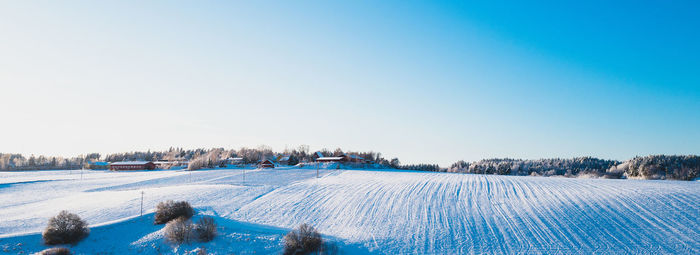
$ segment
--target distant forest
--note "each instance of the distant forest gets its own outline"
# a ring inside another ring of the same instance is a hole
[[[356,155],[370,161],[378,167],[425,171],[463,173],[532,176],[594,177],[605,178],[629,178],[669,180],[696,180],[700,172],[700,155],[653,155],[633,158],[623,162],[590,157],[562,158],[529,160],[505,158],[501,159],[486,159],[474,162],[459,161],[444,169],[436,164],[401,164],[398,158],[386,159],[378,152],[360,152],[344,151],[340,148],[333,150],[323,149],[319,151],[325,156]],[[288,156],[290,165],[307,162],[313,162],[315,152],[310,152],[309,146],[303,145],[293,149],[287,149],[281,152],[274,152],[269,146],[260,146],[256,148],[225,149],[221,148],[187,150],[180,148],[173,148],[163,151],[129,152],[103,155],[94,153],[69,158],[55,157],[0,153],[0,170],[45,170],[78,169],[85,167],[91,162],[102,161],[110,162],[140,160],[152,161],[165,160],[185,160],[190,162],[190,169],[209,168],[217,167],[224,159],[236,157],[242,158],[244,164],[252,164],[264,159]]]
[[[453,164],[448,168],[443,170],[449,172],[484,174],[547,176],[560,176],[569,177],[588,176],[606,178],[626,178],[684,180],[695,180],[700,172],[700,156],[694,155],[649,155],[651,156],[638,157],[622,162],[614,160],[606,160],[590,157],[580,157],[569,159],[562,159],[558,158],[552,159],[525,160],[519,159],[488,159],[472,162],[459,161]]]

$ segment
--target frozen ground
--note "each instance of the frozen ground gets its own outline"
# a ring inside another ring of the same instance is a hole
[[[613,253],[635,253],[700,254],[700,183],[675,181],[607,180],[475,175],[402,171],[323,170],[318,180],[314,169],[245,170],[237,169],[190,171],[127,172],[75,171],[0,172],[0,254],[30,253],[46,248],[40,242],[40,232],[50,217],[65,209],[78,214],[91,224],[92,232],[88,238],[71,249],[80,254],[183,253],[202,247],[215,254],[278,253],[282,248],[281,239],[288,230],[302,223],[314,225],[346,254],[376,253],[383,254],[535,253],[579,253],[590,254]],[[162,242],[161,226],[152,226],[152,210],[158,202],[168,199],[187,200],[196,207],[198,215],[213,215],[220,226],[220,235],[212,243],[172,247]],[[145,215],[140,218],[140,199],[143,190]]]

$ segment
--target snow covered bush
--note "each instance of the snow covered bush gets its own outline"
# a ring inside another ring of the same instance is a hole
[[[51,248],[43,250],[37,253],[39,255],[70,255],[72,254],[70,250],[67,248],[61,247],[57,247],[55,248]]]
[[[187,219],[191,218],[194,214],[194,210],[187,201],[183,201],[175,202],[171,200],[159,203],[156,208],[155,220],[155,224],[163,224],[168,222],[179,217],[183,217]]]
[[[214,221],[212,217],[205,216],[200,218],[195,226],[195,233],[198,240],[202,242],[208,242],[214,239],[217,234],[217,226]]]
[[[189,243],[192,241],[208,242],[214,239],[217,233],[216,226],[213,218],[207,216],[200,218],[197,224],[192,224],[192,221],[187,217],[181,216],[167,223],[164,229],[165,240],[174,244]]]
[[[294,254],[299,255],[316,253],[321,251],[323,245],[323,241],[320,235],[316,229],[311,226],[307,224],[302,224],[297,228],[289,232],[284,238],[285,243],[284,254],[289,255]]]
[[[74,244],[78,242],[89,235],[89,231],[88,224],[77,215],[64,210],[60,212],[57,216],[50,218],[47,227],[43,232],[42,235],[44,243],[48,245],[63,244]]]
[[[171,243],[175,244],[188,243],[192,240],[193,235],[192,231],[193,229],[193,225],[189,218],[180,217],[167,223],[164,229],[165,235],[166,240]]]
[[[207,158],[203,157],[199,157],[189,161],[187,170],[198,170],[202,168],[207,162]]]

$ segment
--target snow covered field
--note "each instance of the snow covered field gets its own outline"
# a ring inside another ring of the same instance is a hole
[[[237,169],[202,170],[193,172],[177,171],[158,171],[116,172],[83,170],[60,171],[0,172],[0,254],[30,253],[44,249],[39,234],[50,217],[65,209],[78,214],[91,224],[91,235],[71,250],[81,254],[182,253],[202,247],[215,254],[279,253],[282,249],[282,238],[288,230],[302,223],[310,223],[347,254],[374,253],[384,254],[535,253],[637,253],[700,254],[700,183],[677,181],[608,180],[478,175],[403,171],[323,170],[318,180],[314,169],[277,169],[272,170],[245,170]],[[189,201],[197,210],[197,215],[213,215],[220,226],[220,235],[211,243],[172,247],[162,242],[161,227],[152,225],[152,210],[157,203],[168,199]],[[141,191],[144,195],[145,216],[139,218]]]

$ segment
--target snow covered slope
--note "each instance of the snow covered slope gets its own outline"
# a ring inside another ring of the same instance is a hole
[[[214,215],[224,228],[224,234],[205,246],[209,251],[224,254],[231,252],[275,253],[281,249],[281,238],[286,230],[305,222],[315,226],[330,239],[341,243],[340,247],[352,253],[368,252],[390,254],[415,253],[428,254],[489,253],[645,253],[700,254],[700,183],[673,181],[609,180],[477,175],[402,171],[322,170],[318,180],[314,169],[295,169],[245,170],[231,170],[128,172],[85,171],[81,179],[79,171],[59,171],[0,173],[0,252],[15,253],[17,243],[23,243],[23,251],[34,251],[46,248],[38,244],[40,236],[35,234],[43,229],[49,217],[64,209],[77,213],[93,226],[93,235],[99,236],[108,231],[126,231],[133,228],[138,234],[125,236],[123,251],[155,253],[163,241],[158,238],[159,227],[151,226],[145,219],[143,228],[134,227],[139,214],[140,196],[144,192],[144,207],[151,210],[157,202],[168,199],[188,200],[203,214]],[[90,253],[116,250],[114,246],[105,245],[109,239],[91,236],[73,249],[79,252]],[[247,241],[266,240],[260,245],[241,245],[240,235],[253,235]],[[238,246],[234,251],[228,246]]]

